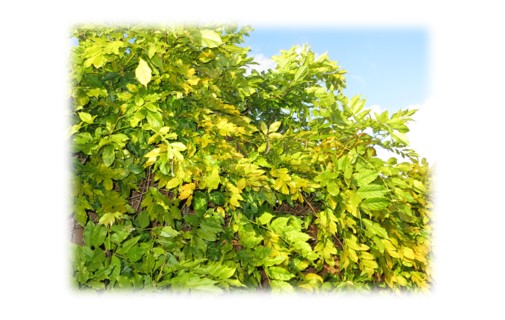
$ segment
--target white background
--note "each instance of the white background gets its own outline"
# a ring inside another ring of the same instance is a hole
[[[503,100],[505,65],[503,11],[495,1],[219,1],[105,1],[15,1],[3,3],[0,15],[1,30],[0,61],[0,167],[1,173],[0,288],[2,295],[0,319],[50,318],[88,319],[214,318],[288,318],[339,319],[350,316],[360,319],[421,319],[436,317],[494,319],[503,317],[504,257],[503,238],[505,210],[502,202],[505,197],[503,159]],[[69,215],[68,120],[68,63],[70,27],[83,22],[110,23],[169,23],[176,22],[237,22],[255,25],[330,26],[424,26],[430,30],[431,97],[415,137],[435,165],[434,260],[434,289],[427,295],[301,295],[273,297],[268,295],[185,296],[140,294],[83,294],[72,291],[69,286],[68,226],[65,219]]]

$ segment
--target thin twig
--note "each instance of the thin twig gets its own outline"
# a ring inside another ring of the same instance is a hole
[[[144,196],[147,192],[150,186],[151,182],[151,178],[152,172],[151,174],[151,170],[149,167],[147,174],[147,180],[144,188],[145,188],[143,192],[141,192],[139,201],[137,205],[136,212],[139,212],[140,207]]]

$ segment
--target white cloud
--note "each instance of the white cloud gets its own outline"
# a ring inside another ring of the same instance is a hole
[[[367,108],[370,109],[371,109],[371,111],[370,115],[373,116],[374,116],[375,113],[379,114],[385,111],[385,109],[383,109],[380,105],[376,104],[373,105]]]
[[[260,72],[275,68],[276,64],[274,61],[260,53],[259,54],[255,54],[253,55],[254,61],[258,63],[257,65],[250,65],[250,69],[256,70],[256,71]]]

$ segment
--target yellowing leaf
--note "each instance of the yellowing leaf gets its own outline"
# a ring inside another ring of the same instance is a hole
[[[378,266],[377,262],[376,262],[372,260],[361,260],[361,264],[366,267],[369,268],[373,269],[378,268]]]
[[[141,58],[139,58],[139,63],[135,71],[135,74],[138,81],[145,86],[151,81],[151,70],[146,61],[145,61]]]
[[[157,50],[157,48],[153,45],[151,45],[148,50],[148,57],[151,58],[153,57]]]
[[[179,178],[175,177],[170,180],[169,180],[165,186],[166,189],[169,190],[174,188],[178,186],[180,183],[181,182]]]
[[[148,159],[145,165],[146,166],[152,165],[155,161],[156,162],[157,157],[159,156],[161,152],[161,148],[156,148],[144,155],[144,157],[149,158]]]
[[[279,128],[281,124],[281,121],[277,121],[273,123],[269,126],[268,132],[270,133],[275,132],[279,129]]]
[[[391,136],[392,136],[394,140],[400,143],[407,145],[409,144],[409,141],[406,135],[402,133],[397,131],[393,131],[392,133],[391,131]]]
[[[112,226],[114,223],[116,219],[120,219],[122,216],[121,212],[115,212],[111,213],[105,213],[99,220],[99,224]]]
[[[205,182],[207,186],[207,189],[210,191],[218,188],[220,181],[219,171],[219,167],[218,166],[214,166],[212,169],[211,174],[206,176],[204,179]]]
[[[338,195],[340,191],[338,185],[334,183],[331,183],[327,185],[327,190],[329,194],[333,196],[337,196]]]
[[[201,45],[205,47],[212,48],[219,46],[222,42],[221,36],[216,32],[215,31],[206,29],[207,30],[200,30],[201,44]]]
[[[170,238],[174,237],[180,234],[180,232],[174,229],[170,226],[164,226],[161,231],[160,236]]]
[[[257,220],[260,224],[265,225],[269,223],[273,217],[273,215],[267,212],[264,212]]]
[[[112,145],[109,145],[105,146],[102,152],[102,157],[104,164],[108,167],[114,162],[115,158],[115,151]]]
[[[96,117],[97,116],[92,116],[88,113],[84,112],[79,112],[79,116],[82,121],[91,125]]]
[[[284,268],[280,267],[273,266],[266,269],[266,271],[270,278],[276,280],[282,280],[284,281],[292,279],[294,275]]]
[[[265,122],[261,121],[260,126],[260,128],[263,133],[263,134],[267,135],[268,131],[267,124],[266,126]]]
[[[179,142],[173,142],[175,143],[171,143],[171,147],[176,150],[179,151],[183,151],[187,149],[187,148],[183,143]]]
[[[358,257],[355,250],[351,249],[352,248],[347,248],[347,250],[349,257],[353,262],[357,263],[358,261]]]

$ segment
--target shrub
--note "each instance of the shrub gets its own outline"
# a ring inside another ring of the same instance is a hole
[[[429,265],[430,235],[429,165],[409,147],[405,134],[414,109],[372,114],[360,97],[347,98],[344,94],[346,72],[325,54],[317,56],[307,47],[294,47],[273,58],[278,65],[273,69],[257,73],[247,48],[240,46],[251,29],[230,26],[126,27],[80,27],[73,30],[79,44],[74,47],[71,67],[73,122],[71,132],[73,152],[73,218],[82,230],[82,239],[74,245],[73,278],[78,288],[109,289],[118,288],[222,291],[233,289],[288,291],[296,290],[321,291],[351,288],[428,289],[430,281]],[[378,147],[400,155],[402,162],[393,157],[385,161],[375,154]]]

